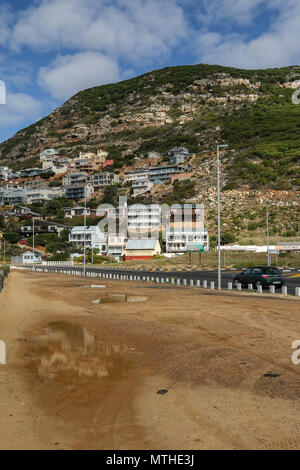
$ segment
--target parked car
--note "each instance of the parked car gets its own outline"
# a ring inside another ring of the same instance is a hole
[[[239,283],[243,286],[249,287],[247,285],[252,284],[254,289],[258,289],[258,286],[267,287],[273,285],[277,288],[281,288],[284,284],[284,280],[282,278],[281,272],[279,269],[272,267],[252,267],[244,270],[239,274],[235,275],[233,282],[233,286],[236,287]]]

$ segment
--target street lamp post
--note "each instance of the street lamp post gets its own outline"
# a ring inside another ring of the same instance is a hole
[[[221,224],[220,203],[220,149],[222,148],[226,148],[228,147],[227,143],[226,145],[218,145],[217,148],[217,181],[218,203],[218,290],[221,290]]]

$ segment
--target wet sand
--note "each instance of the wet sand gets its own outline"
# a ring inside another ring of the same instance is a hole
[[[300,302],[296,300],[279,300],[249,296],[212,294],[198,289],[172,288],[158,289],[144,283],[89,281],[62,275],[12,272],[0,297],[0,338],[7,344],[7,365],[0,367],[0,449],[300,449],[300,367],[292,364],[292,342],[300,338]],[[105,284],[105,288],[82,288],[94,284]],[[163,395],[157,393],[161,389],[169,391]]]

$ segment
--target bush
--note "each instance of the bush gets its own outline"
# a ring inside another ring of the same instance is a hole
[[[19,238],[19,234],[11,232],[9,233],[4,233],[4,237],[6,241],[7,240],[10,243],[14,244],[18,242]]]

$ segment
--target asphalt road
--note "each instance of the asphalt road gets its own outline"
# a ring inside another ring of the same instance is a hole
[[[85,269],[87,273],[92,272],[108,272],[112,274],[129,275],[147,276],[161,279],[162,278],[172,278],[181,279],[181,283],[182,285],[185,278],[187,281],[194,280],[195,285],[197,280],[201,280],[201,286],[203,285],[203,281],[207,280],[209,285],[211,281],[215,281],[215,285],[217,288],[218,274],[217,270],[211,271],[170,271],[136,270],[132,269],[108,268],[94,268],[89,266]],[[284,281],[288,289],[288,294],[295,295],[295,288],[300,286],[300,269],[282,273]],[[228,282],[232,282],[236,273],[241,271],[222,271],[222,289],[228,289]],[[48,267],[49,270],[70,270],[68,269],[84,271],[82,267],[60,267]]]

